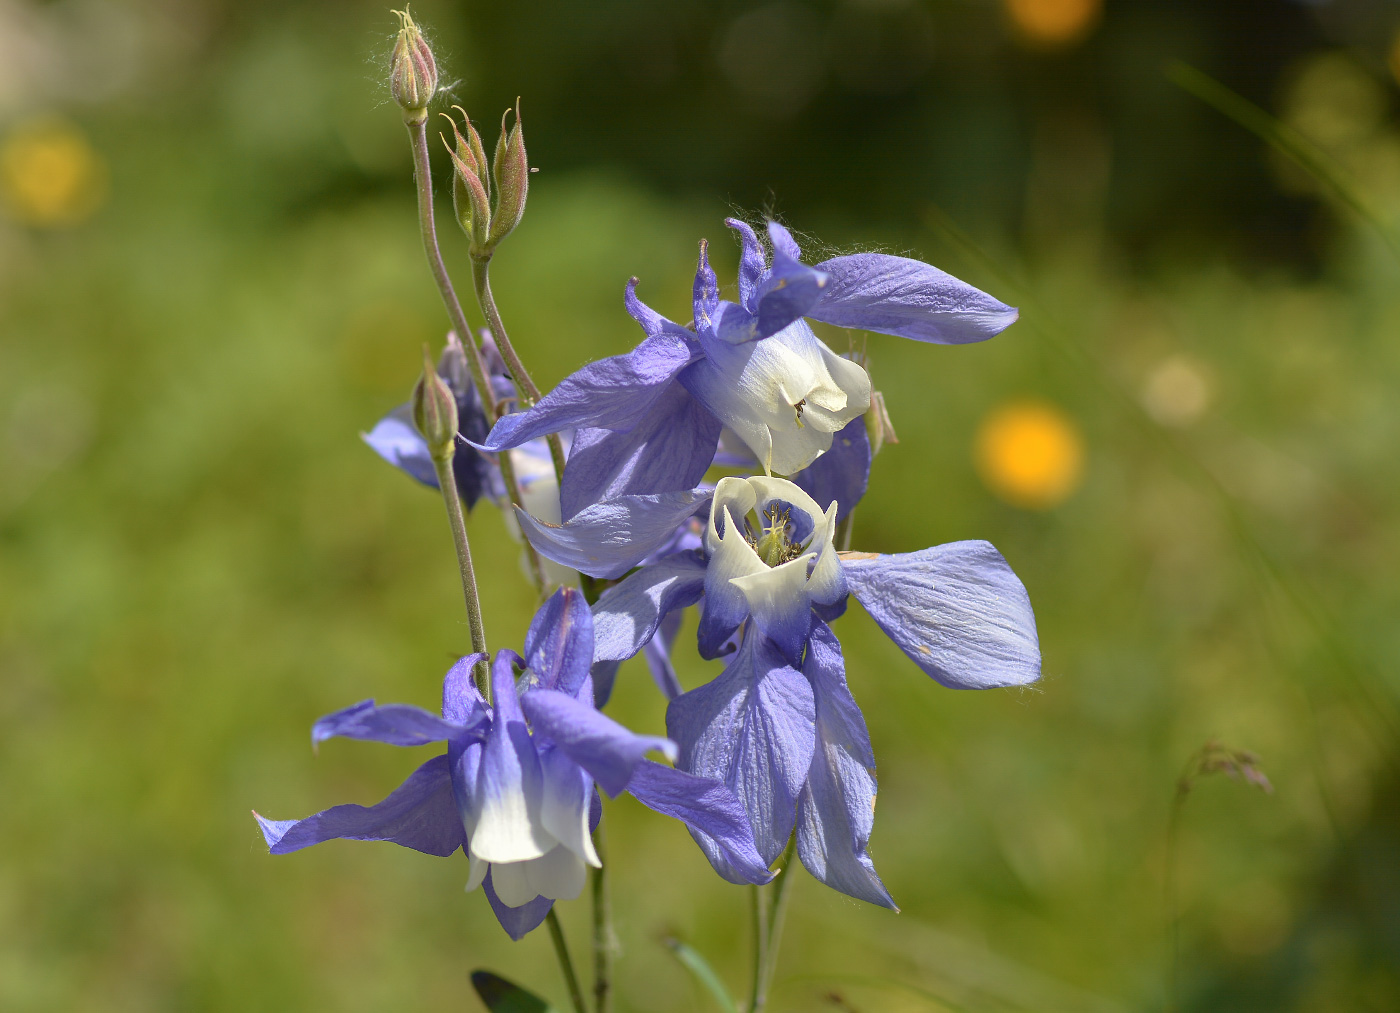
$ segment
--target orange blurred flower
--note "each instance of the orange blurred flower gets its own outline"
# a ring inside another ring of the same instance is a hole
[[[107,176],[105,163],[77,127],[63,120],[47,118],[21,124],[9,133],[0,144],[0,195],[7,211],[15,218],[27,224],[46,227],[75,225],[89,218],[105,201],[107,190]]]
[[[1006,10],[1013,25],[1027,41],[1044,46],[1062,46],[1076,42],[1085,37],[1096,23],[1101,10],[1102,0],[1005,0]]]
[[[1042,401],[1020,401],[1000,406],[985,418],[976,436],[974,454],[978,472],[989,489],[1006,502],[1025,509],[1044,510],[1059,504],[1077,489],[1083,473],[1084,443],[1078,427],[1056,406]]]
[[[1392,42],[1389,55],[1389,65],[1392,75],[1398,84],[1400,84],[1400,31],[1397,31],[1396,35]]]

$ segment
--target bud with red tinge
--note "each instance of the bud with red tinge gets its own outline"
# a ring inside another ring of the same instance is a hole
[[[403,109],[406,121],[413,123],[422,122],[426,117],[426,109],[437,88],[438,74],[434,57],[421,32],[406,10],[393,12],[400,18],[400,28],[391,57],[390,88],[395,102]]]
[[[412,401],[413,422],[427,444],[431,457],[440,460],[450,460],[454,454],[459,421],[456,398],[435,367],[428,349],[424,345],[424,372],[414,389]]]
[[[448,150],[454,163],[453,202],[458,223],[471,241],[473,249],[487,244],[492,220],[490,205],[490,178],[486,170],[486,162],[479,135],[463,110],[454,106],[462,113],[466,132],[465,136],[451,117],[443,114],[452,123],[455,139],[455,147],[449,143]]]
[[[492,166],[496,187],[495,207],[489,235],[489,246],[494,247],[519,224],[525,208],[530,170],[523,140],[518,98],[514,124],[508,132],[505,124],[510,111],[503,115],[501,132]]]

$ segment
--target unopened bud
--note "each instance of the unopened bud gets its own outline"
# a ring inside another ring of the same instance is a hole
[[[486,162],[479,135],[461,107],[453,107],[462,113],[466,132],[465,136],[450,116],[443,114],[453,126],[455,145],[447,145],[454,164],[453,198],[455,214],[459,224],[474,246],[484,245],[488,240],[491,218],[489,195],[489,176],[486,171]]]
[[[887,411],[883,394],[877,390],[872,390],[871,395],[870,406],[865,414],[864,419],[870,444],[872,457],[877,454],[886,443],[895,444],[899,441]]]
[[[492,169],[496,187],[495,207],[489,235],[489,246],[493,247],[514,230],[521,220],[525,208],[530,171],[522,133],[518,98],[517,100],[514,125],[507,133],[506,120],[512,110],[507,110],[503,116],[501,133],[496,148]]]
[[[391,58],[390,87],[394,101],[403,109],[406,121],[420,124],[426,117],[426,110],[437,88],[438,74],[434,57],[421,32],[406,9],[394,12],[400,20],[400,27]]]
[[[412,403],[413,421],[427,444],[431,455],[437,459],[451,459],[455,451],[455,443],[458,430],[458,412],[456,399],[448,385],[437,372],[427,346],[424,346],[424,372],[414,389]]]

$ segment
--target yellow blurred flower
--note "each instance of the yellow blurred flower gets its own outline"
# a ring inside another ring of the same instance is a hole
[[[1084,443],[1078,427],[1056,406],[1042,401],[1019,401],[1000,406],[985,418],[976,436],[974,452],[977,469],[984,482],[993,493],[1010,504],[1027,509],[1044,510],[1059,504],[1075,491],[1082,477],[1084,458]]]
[[[1005,0],[1006,11],[1013,25],[1027,41],[1043,46],[1061,46],[1076,42],[1086,36],[1096,23],[1101,9],[1102,0]]]
[[[11,216],[26,224],[48,227],[75,225],[89,218],[104,202],[107,191],[106,164],[75,125],[59,119],[46,118],[25,123],[13,129],[0,144],[0,197]]]

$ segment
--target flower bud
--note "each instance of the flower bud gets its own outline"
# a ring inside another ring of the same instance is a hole
[[[426,109],[437,88],[438,74],[434,57],[421,32],[406,10],[393,12],[400,18],[400,27],[391,58],[390,87],[394,101],[403,109],[406,121],[413,123],[422,122],[426,117]]]
[[[474,247],[486,245],[488,239],[492,216],[490,211],[489,184],[485,158],[479,135],[461,107],[453,107],[462,112],[467,136],[458,129],[455,120],[445,114],[454,129],[455,145],[447,145],[454,164],[453,200],[457,220]]]
[[[887,411],[882,393],[877,390],[872,390],[869,410],[865,414],[864,419],[870,444],[872,458],[887,443],[895,444],[899,441]]]
[[[518,98],[514,125],[507,133],[506,120],[512,110],[507,110],[502,119],[502,128],[495,153],[492,169],[496,187],[495,208],[489,234],[489,246],[493,247],[514,230],[523,216],[526,201],[530,171],[522,134]]]
[[[427,444],[431,455],[438,460],[450,460],[455,452],[455,444],[458,428],[458,412],[456,399],[448,385],[439,375],[426,344],[424,350],[424,372],[414,389],[412,401],[413,422]]]

